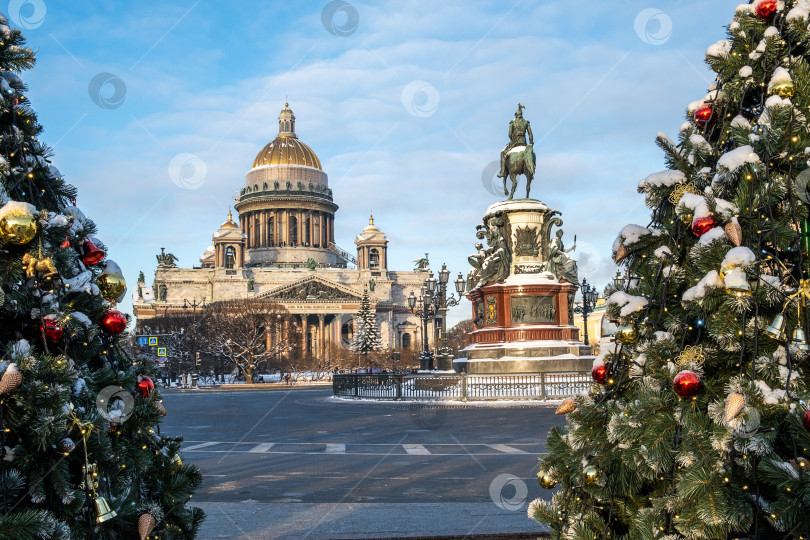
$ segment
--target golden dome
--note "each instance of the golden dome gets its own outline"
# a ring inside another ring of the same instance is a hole
[[[300,165],[312,167],[322,170],[320,160],[309,146],[297,139],[295,132],[295,115],[286,103],[279,116],[279,134],[276,139],[266,145],[258,154],[254,160],[252,168],[273,165]]]
[[[233,222],[232,218],[232,214],[229,208],[227,221],[221,225],[220,229],[225,228],[232,228],[237,229],[239,228],[237,224]]]
[[[310,147],[296,138],[287,136],[280,136],[266,145],[258,154],[254,160],[252,168],[270,165],[302,165],[316,168],[322,171],[321,164],[318,157]]]

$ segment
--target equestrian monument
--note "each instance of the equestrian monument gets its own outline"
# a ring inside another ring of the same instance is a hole
[[[476,252],[468,258],[471,265],[467,280],[467,296],[472,302],[474,328],[471,334],[471,344],[462,352],[466,357],[453,360],[455,370],[472,374],[551,373],[590,371],[594,357],[590,347],[579,341],[579,330],[573,323],[574,299],[579,283],[576,261],[568,254],[575,249],[576,237],[571,248],[564,248],[561,213],[538,200],[528,198],[535,165],[531,127],[521,112],[525,107],[520,104],[509,127],[509,141],[501,154],[501,170],[498,176],[504,179],[504,191],[509,199],[491,205],[485,212],[481,223],[476,227]],[[526,199],[513,199],[519,174],[527,178]],[[512,180],[511,193],[506,184],[506,179]]]

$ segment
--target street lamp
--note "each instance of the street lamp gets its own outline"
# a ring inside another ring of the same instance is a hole
[[[428,333],[428,321],[433,318],[435,327],[436,319],[441,318],[439,354],[442,360],[442,369],[451,369],[452,365],[448,365],[447,357],[452,355],[447,349],[446,326],[446,315],[448,308],[459,305],[467,283],[460,272],[454,283],[458,297],[456,299],[452,294],[448,299],[447,290],[450,273],[443,263],[438,281],[431,272],[421,288],[419,298],[411,291],[408,300],[408,304],[412,312],[419,305],[415,313],[420,316],[422,323],[423,340],[420,356],[420,370],[433,370],[433,353],[429,350]]]
[[[617,268],[617,272],[613,279],[613,282],[616,290],[623,290],[626,279],[624,275],[622,275],[621,270]]]
[[[581,312],[583,316],[584,336],[584,341],[587,346],[589,344],[588,333],[588,315],[593,312],[599,296],[598,292],[594,286],[588,284],[584,278],[581,285],[581,289],[583,298],[581,307],[577,307],[574,311]]]
[[[204,308],[205,304],[204,298],[199,304],[195,297],[191,303],[186,299],[184,299],[184,303],[181,309],[185,310],[189,308],[189,307],[193,308],[193,312],[196,314],[197,307]]]

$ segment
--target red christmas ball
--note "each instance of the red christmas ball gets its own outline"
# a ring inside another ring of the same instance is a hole
[[[107,333],[113,335],[117,335],[121,333],[125,330],[127,323],[126,315],[117,310],[112,309],[105,313],[100,323],[102,330]]]
[[[689,370],[684,370],[676,375],[673,381],[673,388],[678,395],[685,398],[692,397],[698,393],[700,385],[700,379],[697,374]]]
[[[694,119],[696,124],[700,127],[705,127],[714,120],[715,116],[713,107],[708,103],[703,103],[696,111],[694,114]]]
[[[154,384],[152,380],[147,376],[143,375],[139,375],[137,379],[137,388],[142,397],[146,398],[150,395],[154,388]]]
[[[81,255],[82,262],[88,265],[94,265],[102,261],[105,255],[104,251],[96,247],[94,243],[87,238],[86,237],[82,244]]]
[[[803,418],[803,424],[806,430],[810,431],[810,409],[809,409],[804,413]]]
[[[43,318],[40,324],[40,331],[45,335],[47,339],[53,342],[59,341],[63,337],[64,330],[58,320],[55,316],[50,315]]]
[[[700,237],[711,229],[715,227],[716,223],[715,219],[711,216],[707,216],[703,217],[697,217],[693,219],[692,226],[692,232],[698,237]]]
[[[607,365],[603,363],[594,367],[591,374],[594,381],[600,384],[606,384],[608,376],[608,372]]]
[[[759,2],[755,8],[755,12],[757,17],[763,20],[770,20],[775,14],[778,8],[778,4],[777,0],[764,0]]]
[[[60,245],[60,248],[63,249],[70,247],[70,240],[68,236],[66,236],[64,240]]]

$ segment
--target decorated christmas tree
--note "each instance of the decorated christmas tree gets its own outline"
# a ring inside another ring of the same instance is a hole
[[[604,349],[593,365],[594,388],[588,393],[563,402],[557,412],[567,415],[567,425],[552,429],[537,478],[543,488],[559,488],[549,502],[539,498],[529,505],[529,516],[551,527],[554,538],[579,539],[610,538],[645,539],[810,538],[810,422],[808,382],[808,299],[810,295],[810,226],[807,209],[810,154],[810,1],[757,0],[737,7],[726,38],[707,48],[706,61],[717,75],[706,96],[690,105],[676,142],[661,133],[656,140],[665,153],[667,170],[644,178],[638,186],[653,214],[648,226],[625,226],[614,244],[614,258],[626,272],[609,293],[608,316],[619,324],[615,342]]]
[[[0,245],[0,448],[0,540],[52,539],[192,539],[204,517],[201,510],[184,506],[202,480],[197,468],[181,464],[179,453],[181,439],[161,436],[159,425],[166,412],[149,376],[153,365],[129,357],[122,348],[121,338],[128,319],[114,307],[127,291],[123,275],[95,236],[96,226],[75,205],[77,192],[52,164],[49,148],[37,138],[42,130],[26,96],[26,88],[18,74],[34,66],[35,56],[18,30],[9,28],[7,20],[0,15]]]
[[[354,319],[356,324],[353,338],[350,347],[351,350],[359,353],[364,356],[373,351],[377,351],[382,350],[383,346],[379,329],[374,312],[371,310],[368,292],[366,288],[363,295],[360,308]]]

